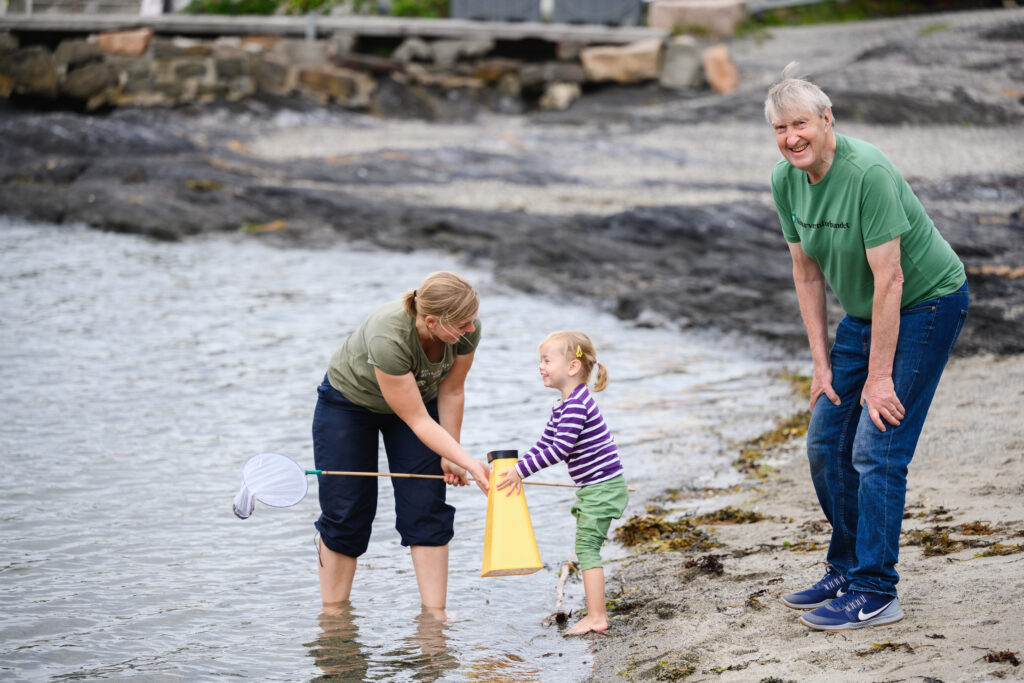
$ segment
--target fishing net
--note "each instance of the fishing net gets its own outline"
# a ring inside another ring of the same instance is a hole
[[[243,468],[241,487],[233,502],[234,514],[241,519],[246,519],[252,514],[256,500],[272,507],[289,507],[295,505],[306,496],[308,484],[305,471],[296,463],[284,455],[273,453],[261,453],[250,457]]]

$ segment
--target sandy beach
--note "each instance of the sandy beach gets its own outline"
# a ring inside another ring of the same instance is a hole
[[[820,579],[830,530],[817,504],[807,470],[802,438],[795,437],[771,456],[781,463],[763,478],[752,478],[733,507],[765,516],[762,522],[698,526],[721,544],[711,550],[641,551],[610,572],[609,599],[618,609],[607,636],[591,636],[598,654],[593,680],[844,681],[956,681],[1019,680],[1024,678],[1024,636],[1019,629],[1024,591],[1024,422],[1020,405],[1024,390],[1024,356],[953,358],[944,374],[911,466],[900,560],[900,598],[906,619],[890,625],[833,634],[810,631],[797,622],[799,613],[781,604],[779,597]],[[666,519],[704,512],[716,506],[713,498],[666,508]],[[718,557],[721,573],[705,568],[708,554]]]

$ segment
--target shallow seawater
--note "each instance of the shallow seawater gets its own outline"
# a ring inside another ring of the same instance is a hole
[[[306,498],[294,507],[277,509],[258,504],[252,518],[240,521],[230,511],[245,461],[258,451],[280,452],[312,468],[310,424],[318,385],[330,353],[373,307],[397,297],[435,269],[455,269],[467,275],[481,291],[484,338],[468,381],[463,443],[482,459],[488,450],[529,447],[542,431],[555,395],[541,385],[536,371],[535,346],[551,330],[576,327],[591,333],[612,380],[598,399],[620,446],[633,494],[627,518],[668,487],[735,484],[730,443],[757,434],[793,403],[786,387],[770,375],[788,359],[741,340],[628,324],[554,291],[543,297],[523,296],[495,283],[485,269],[464,266],[445,254],[388,254],[346,245],[324,249],[274,248],[244,236],[219,236],[172,244],[72,227],[29,225],[0,218],[0,462],[0,677],[6,680],[99,679],[193,680],[225,677],[273,681],[315,680],[570,681],[586,678],[593,660],[587,640],[563,638],[558,628],[541,623],[555,608],[557,571],[572,555],[571,490],[533,486],[526,491],[545,569],[527,577],[480,578],[486,499],[475,487],[448,490],[458,511],[450,565],[448,622],[421,613],[409,554],[397,542],[389,481],[382,478],[372,546],[360,562],[350,609],[321,613],[312,525],[318,513],[315,477]],[[583,607],[582,586],[570,581],[564,609]],[[611,542],[605,548],[610,572],[627,552]],[[535,478],[568,483],[564,467],[546,470]]]

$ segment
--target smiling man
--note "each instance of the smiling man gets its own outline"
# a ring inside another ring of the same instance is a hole
[[[832,526],[825,576],[810,588],[784,596],[786,606],[805,611],[799,621],[811,629],[833,631],[892,623],[904,618],[895,589],[900,576],[896,571],[908,468],[939,379],[966,319],[969,298],[964,267],[895,166],[874,145],[835,133],[831,99],[816,85],[792,75],[797,65],[791,63],[765,99],[765,116],[773,128],[782,157],[771,173],[772,193],[793,262],[793,277],[813,362],[807,449],[812,480],[821,508]],[[827,326],[825,283],[833,290],[846,314],[837,327],[830,350]]]

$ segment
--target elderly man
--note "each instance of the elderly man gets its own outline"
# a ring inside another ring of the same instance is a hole
[[[811,588],[784,596],[785,605],[805,611],[799,621],[811,629],[837,631],[891,623],[903,618],[896,591],[898,554],[908,468],[939,379],[966,319],[969,297],[963,264],[938,231],[906,181],[892,163],[873,145],[836,133],[830,99],[817,85],[791,75],[796,64],[789,64],[766,98],[765,115],[775,132],[782,157],[771,174],[772,193],[793,263],[793,278],[814,364],[807,446],[812,481],[821,507],[832,526],[826,575]],[[829,285],[846,312],[828,348],[825,284]]]

